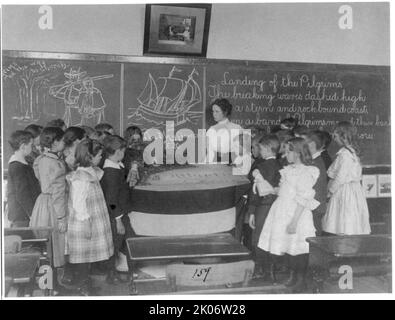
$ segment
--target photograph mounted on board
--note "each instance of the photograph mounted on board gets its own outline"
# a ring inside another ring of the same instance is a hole
[[[382,174],[384,175],[378,175],[378,197],[391,197],[391,175],[387,174]]]
[[[144,54],[149,55],[182,55],[202,57],[206,56],[209,29],[211,11],[211,4],[170,4],[152,5],[146,4],[145,25]]]
[[[377,176],[375,175],[363,175],[362,182],[362,183],[366,198],[377,198],[378,196],[378,189]]]

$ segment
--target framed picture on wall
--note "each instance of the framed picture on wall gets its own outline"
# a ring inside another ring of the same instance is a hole
[[[211,11],[211,4],[147,4],[145,18],[144,49],[144,55],[169,55],[206,57],[209,30]]]
[[[362,183],[366,198],[377,198],[378,194],[377,176],[375,175],[363,175]]]
[[[378,175],[378,197],[391,197],[391,175],[387,174],[382,174],[384,175]]]

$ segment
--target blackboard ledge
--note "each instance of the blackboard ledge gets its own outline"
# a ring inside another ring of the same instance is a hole
[[[254,67],[259,67],[259,69],[285,69],[289,71],[301,71],[307,68],[311,69],[314,64],[314,71],[318,71],[322,70],[331,72],[344,71],[368,73],[377,73],[390,74],[390,66],[382,65],[367,65],[326,63],[286,61],[288,62],[251,60],[214,59],[191,57],[174,57],[152,56],[139,56],[117,55],[90,53],[73,53],[42,51],[2,50],[3,57],[18,58],[43,59],[76,60],[127,63],[146,63],[169,64],[194,65],[199,65],[203,66],[220,63],[235,66]],[[357,67],[358,71],[354,71]]]

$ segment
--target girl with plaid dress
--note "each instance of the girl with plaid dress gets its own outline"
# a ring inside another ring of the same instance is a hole
[[[67,177],[70,189],[68,232],[67,246],[70,262],[73,266],[75,279],[80,294],[86,296],[95,294],[96,289],[92,287],[89,277],[89,273],[90,263],[107,260],[113,255],[114,251],[111,227],[107,207],[100,184],[100,180],[104,172],[97,167],[102,157],[102,146],[98,142],[87,139],[80,142],[76,148],[75,157],[77,167],[76,171],[70,173]]]

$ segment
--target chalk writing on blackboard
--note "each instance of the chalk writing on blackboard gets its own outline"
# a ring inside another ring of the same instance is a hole
[[[190,110],[195,106],[202,102],[202,96],[200,86],[194,78],[200,75],[195,68],[191,71],[186,80],[176,76],[175,73],[183,72],[180,68],[173,66],[168,75],[155,79],[150,72],[148,75],[148,79],[144,88],[137,98],[138,105],[137,109],[129,107],[128,124],[135,124],[141,121],[151,123],[155,126],[161,126],[167,121],[174,121],[175,126],[191,123],[195,124],[202,118],[203,112]]]
[[[316,73],[307,74],[296,72],[277,72],[265,70],[267,71],[257,71],[252,74],[245,72],[233,72],[225,71],[214,81],[209,81],[207,88],[208,98],[212,100],[219,98],[226,98],[232,101],[235,113],[232,121],[244,127],[253,126],[264,126],[268,132],[272,126],[278,125],[282,119],[291,116],[297,118],[300,124],[308,127],[327,128],[333,127],[340,119],[350,121],[359,128],[359,139],[373,140],[375,135],[371,127],[390,127],[389,115],[378,109],[376,105],[372,105],[372,99],[378,99],[371,96],[371,88],[367,82],[361,82],[361,86],[353,82],[352,76],[339,77],[329,76],[325,73]]]
[[[101,91],[95,87],[94,81],[113,77],[113,74],[103,75],[92,77],[86,76],[87,72],[80,72],[80,69],[76,70],[70,69],[71,70],[63,75],[68,79],[64,83],[52,86],[49,89],[49,94],[54,97],[63,100],[65,107],[65,112],[63,119],[67,126],[76,125],[87,125],[92,118],[96,124],[97,124],[105,120],[104,111],[106,105]],[[80,115],[80,122],[76,123],[73,123],[71,115],[71,109],[77,109]]]

